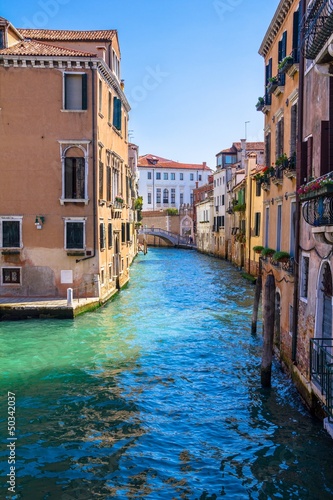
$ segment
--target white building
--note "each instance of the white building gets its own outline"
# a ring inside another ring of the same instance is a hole
[[[189,207],[193,205],[193,189],[208,183],[208,176],[213,172],[205,163],[199,164],[190,164],[180,163],[153,155],[149,154],[140,157],[138,162],[139,176],[139,195],[143,197],[143,211],[150,211],[171,208]]]

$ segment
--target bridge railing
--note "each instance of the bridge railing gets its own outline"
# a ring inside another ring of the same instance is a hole
[[[139,230],[139,234],[151,234],[149,235],[155,234],[156,236],[163,235],[167,237],[171,241],[175,244],[189,245],[193,245],[193,240],[191,243],[190,238],[191,237],[186,236],[182,236],[176,233],[171,232],[161,228],[149,227],[151,228],[145,227],[144,227]]]

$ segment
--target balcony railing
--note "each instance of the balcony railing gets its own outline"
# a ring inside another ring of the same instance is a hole
[[[303,206],[302,210],[303,214],[303,217],[308,224],[315,227],[324,226],[333,226],[333,196],[328,197],[326,196],[319,196],[307,201]]]
[[[305,31],[304,52],[306,59],[315,59],[326,43],[329,39],[333,32],[333,0],[315,0],[308,12],[305,22]]]
[[[329,420],[333,422],[333,342],[333,338],[314,338],[310,340],[310,372],[311,380],[313,381],[324,397],[324,405],[329,416]]]

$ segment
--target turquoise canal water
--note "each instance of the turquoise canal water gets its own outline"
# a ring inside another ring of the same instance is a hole
[[[189,251],[151,248],[146,256],[140,255],[132,266],[130,285],[105,307],[71,321],[31,321],[0,324],[1,358],[1,456],[0,472],[2,483],[1,498],[40,500],[143,499],[147,500],[286,499],[333,499],[333,442],[322,428],[322,424],[308,414],[290,382],[275,364],[272,390],[261,390],[260,383],[261,336],[250,336],[253,289],[228,263]],[[16,441],[8,440],[7,419],[7,391],[16,394]],[[15,454],[15,494],[7,491],[8,458]],[[16,443],[11,456],[8,442]]]

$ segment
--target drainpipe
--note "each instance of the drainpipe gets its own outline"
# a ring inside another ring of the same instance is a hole
[[[97,223],[96,219],[97,215],[97,209],[96,186],[96,154],[97,132],[96,120],[95,105],[95,74],[92,66],[91,65],[92,91],[92,151],[93,159],[92,157],[93,165],[93,179],[92,183],[93,187],[93,224],[93,254],[76,260],[76,264],[77,263],[94,258],[96,255],[97,228]]]
[[[300,249],[299,245],[300,239],[300,231],[301,203],[298,195],[296,193],[295,234],[295,246],[294,253],[295,257],[294,262],[294,289],[293,312],[292,360],[293,363],[296,364],[298,327],[298,313],[299,291],[299,267]],[[302,48],[304,40],[304,26],[301,26],[300,41],[299,81],[298,102],[298,123],[297,152],[296,175],[296,192],[302,183],[301,174],[302,176],[302,154],[303,150],[302,146],[303,134],[303,120],[304,98],[304,57],[302,53]],[[300,19],[303,20],[305,13],[305,0],[301,0],[299,8],[300,14]]]

